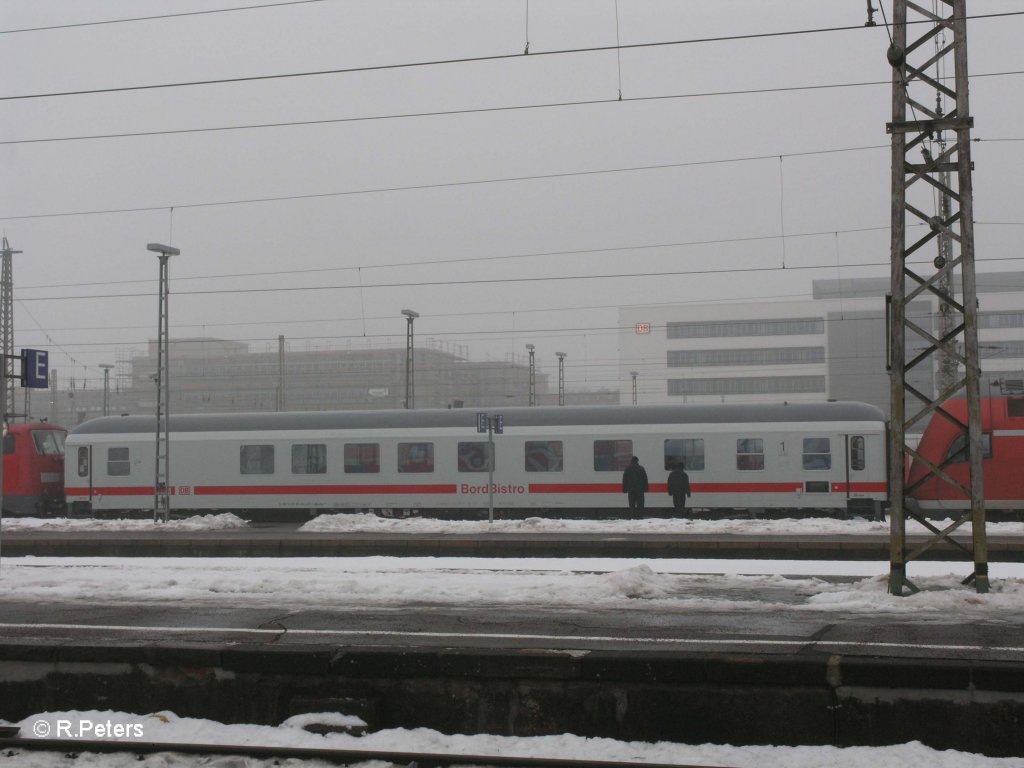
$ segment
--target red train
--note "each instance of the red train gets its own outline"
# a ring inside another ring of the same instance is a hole
[[[3,514],[22,516],[33,516],[59,514],[65,510],[64,477],[65,442],[67,432],[64,428],[41,422],[10,425],[3,439]]]
[[[987,398],[981,402],[984,493],[987,511],[1019,512],[1024,509],[1024,397]],[[969,471],[966,437],[952,422],[940,415],[934,415],[925,429],[917,449],[923,458],[937,466],[943,466],[950,477],[961,483],[968,483]],[[923,510],[932,515],[964,509],[970,506],[969,500],[960,490],[934,477],[929,478],[926,467],[916,459],[908,468],[908,495],[917,500]],[[966,400],[954,400],[945,403],[944,410],[966,424]]]

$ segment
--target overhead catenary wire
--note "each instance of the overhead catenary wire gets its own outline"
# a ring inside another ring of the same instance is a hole
[[[847,88],[891,86],[891,82],[887,80],[774,87],[626,97],[615,99],[609,98],[446,110],[442,110],[295,121],[285,121],[205,127],[140,131],[2,140],[0,146],[164,136],[295,127],[304,127],[385,120],[399,120],[430,117],[440,117],[590,106],[622,102],[633,103],[732,96],[761,95]],[[973,79],[1022,75],[1024,70],[1007,70],[1009,71],[971,74]]]
[[[890,149],[887,145],[867,145],[865,146],[816,150],[779,154],[768,154],[623,167],[516,176],[501,177],[350,190],[329,192],[282,195],[189,203],[183,202],[168,204],[0,216],[0,221],[5,221],[118,214],[217,207],[364,195],[368,195],[497,184],[648,171],[748,162],[776,160],[782,157],[803,157],[861,151]]]
[[[822,263],[813,265],[748,267],[735,267],[723,269],[694,269],[615,273],[466,279],[462,280],[411,280],[379,283],[257,287],[253,288],[230,288],[176,291],[175,296],[191,296],[304,292],[335,290],[363,290],[405,288],[472,286],[491,284],[505,284],[572,281],[611,280],[671,277],[675,276],[757,274],[785,271],[831,270],[837,265]],[[18,297],[18,302],[32,302],[130,298],[155,296],[151,291],[130,293],[87,294],[28,297]],[[889,262],[858,262],[838,265],[846,268],[861,267],[865,268],[886,266]],[[1024,261],[1024,256],[998,257],[978,261]]]
[[[210,274],[206,275],[176,275],[173,280],[176,285],[184,281],[246,278],[288,275],[388,269],[474,263],[489,263],[522,259],[586,255],[631,251],[746,243],[768,241],[779,239],[781,234],[764,235],[655,243],[631,244],[593,248],[572,249],[485,256],[471,256],[411,261],[401,261],[359,265]],[[149,284],[152,278],[127,280],[77,281],[70,283],[50,283],[43,285],[19,285],[19,291],[68,287],[80,288],[94,285]],[[887,230],[889,226],[875,226],[835,230],[790,233],[785,236],[794,239],[883,231]],[[924,227],[923,223],[914,227]]]
[[[763,39],[791,37],[812,34],[824,34],[872,29],[861,25],[840,26],[716,36],[677,40],[596,46],[533,52],[526,56],[518,52],[512,53],[382,64],[288,73],[282,73],[151,84],[10,95],[0,96],[0,102],[36,99],[132,92],[300,78],[445,66],[473,63],[606,52]],[[968,20],[989,19],[1024,15],[1024,11],[1007,12],[967,16]]]
[[[166,206],[160,206],[157,210],[163,210],[167,208]],[[374,118],[352,118],[355,119],[376,119]],[[189,279],[204,279],[201,277],[197,277],[195,278],[186,278]],[[609,248],[608,251],[616,250],[620,249]],[[656,98],[672,98],[670,97],[653,97]],[[502,108],[505,109],[513,109],[516,107],[510,107],[508,108]],[[785,247],[785,243],[783,239],[783,250]],[[785,267],[785,257],[783,260],[783,264]],[[838,268],[840,265],[837,263],[835,266]],[[784,228],[783,226],[783,235],[785,235]],[[571,279],[567,277],[565,278],[559,278],[562,279]],[[781,164],[781,156],[778,156],[780,160]],[[219,129],[211,129],[214,130],[221,130]],[[502,257],[505,258],[512,258],[510,257]],[[863,266],[861,265],[853,265],[856,266]],[[203,130],[202,128],[197,130]],[[443,261],[449,261],[448,259]],[[538,311],[543,311],[542,309]],[[780,172],[781,174],[781,167]]]
[[[584,334],[592,338],[618,337],[633,330],[632,325],[611,325],[572,328],[548,327],[515,330],[505,329],[462,331],[439,331],[431,333],[425,338],[455,343],[486,338],[493,341],[521,338],[524,331],[539,342],[544,341],[560,343],[564,340]],[[285,337],[288,343],[300,343],[321,342],[325,345],[305,350],[290,350],[294,352],[321,353],[325,351],[340,352],[390,351],[397,354],[404,354],[404,347],[399,344],[399,334],[391,332],[370,334],[365,337],[357,332],[350,333],[318,334]],[[707,366],[713,369],[729,367],[729,364],[710,364],[666,365],[665,361],[646,358],[630,358],[630,365],[648,367],[653,369],[684,372]],[[599,357],[586,360],[573,360],[570,366],[579,369],[619,368],[623,362],[617,357]],[[268,348],[278,341],[278,335],[229,339],[237,343],[266,343],[268,347],[267,351],[246,353],[252,358],[258,358],[261,354],[276,357],[277,352]],[[880,309],[875,313],[855,318],[823,317],[821,321],[827,325],[851,322],[885,321],[884,311]],[[123,342],[82,342],[66,345],[87,355],[89,349],[125,346]],[[876,358],[877,354],[834,355],[827,348],[825,359],[814,364],[857,359]],[[793,367],[784,363],[757,365],[757,371],[791,371]],[[215,338],[173,340],[172,345],[223,341]],[[207,361],[208,365],[219,367],[250,364],[244,362],[232,363],[219,358]],[[363,347],[351,346],[352,342],[382,342],[393,342],[385,346]],[[705,323],[711,325],[727,325],[732,321],[716,320]],[[140,340],[126,345],[138,347],[145,346],[148,341]],[[554,366],[554,360],[542,356],[541,361]],[[727,350],[748,349],[757,347],[746,347]],[[448,370],[439,366],[436,370]]]
[[[760,155],[724,159],[702,160],[605,169],[601,169],[459,181],[329,192],[286,195],[193,203],[176,203],[172,205],[158,205],[38,214],[0,216],[1,221],[93,215],[163,211],[173,208],[184,209],[203,208],[325,198],[413,191],[542,180],[681,168],[777,159],[778,155]],[[805,156],[835,152],[857,151],[861,149],[885,149],[884,145],[873,145],[869,147],[811,151],[792,156]]]
[[[51,31],[118,24],[144,22],[236,12],[277,8],[288,6],[295,6],[326,2],[326,0],[286,0],[286,1],[234,7],[172,13],[134,17],[70,23],[63,24],[0,30],[0,35],[9,35],[23,33]]]
[[[455,341],[486,337],[496,341],[504,339],[515,340],[525,334],[537,339],[594,338],[617,336],[629,331],[632,327],[597,325],[566,327],[564,323],[554,327],[510,328],[467,331],[432,331],[428,338],[445,338]],[[384,339],[391,340],[397,335],[393,332],[367,334],[365,330],[357,333],[289,336],[289,341],[326,341],[330,350],[330,343],[360,341],[368,342]],[[86,350],[97,349],[108,355],[106,348],[113,346],[128,346],[146,344],[142,339],[136,342],[113,341],[66,343],[60,349],[70,356],[69,348],[83,350],[82,354],[89,354]],[[438,318],[453,316],[491,316],[503,314],[520,315],[558,311],[550,308],[539,308],[532,310],[521,310],[500,312],[444,313],[434,316]],[[204,337],[206,328],[224,325],[279,325],[280,321],[266,320],[243,323],[203,323]],[[328,318],[330,319],[285,321],[306,324],[321,322],[341,323],[357,322],[358,318]],[[242,343],[276,341],[279,333],[272,336],[259,336],[231,339]],[[589,360],[583,363],[588,370],[614,364],[614,361]],[[653,302],[647,305],[631,305],[631,309],[644,306],[657,307],[680,304],[680,302]],[[558,309],[565,311],[580,311],[609,308],[608,307],[564,307]],[[863,320],[866,316],[855,318],[823,318],[826,323],[845,321],[851,319]],[[703,300],[681,301],[685,304],[720,303]],[[781,300],[796,298],[806,295],[802,293],[774,298]],[[711,320],[710,325],[730,322],[726,320]],[[391,316],[368,318],[372,320],[389,319]],[[881,312],[876,319],[883,318]]]
[[[596,274],[584,274],[465,279],[461,280],[410,280],[365,284],[345,284],[259,287],[253,288],[230,288],[174,291],[176,296],[190,296],[306,292],[334,290],[367,290],[380,289],[469,286],[499,284],[516,284],[546,282],[608,280],[660,277],[726,274],[757,274],[784,271],[833,269],[834,265],[828,264],[815,265],[750,267],[719,269],[660,270],[647,272],[628,272]],[[85,300],[146,297],[156,295],[150,292],[139,293],[69,294],[53,296],[19,297],[22,302]],[[848,267],[872,267],[885,266],[888,262],[864,262],[842,265]]]
[[[486,311],[432,312],[431,318],[442,319],[508,315],[521,315],[595,311],[613,309],[619,309],[623,306],[617,303],[532,308],[528,309],[490,309]],[[270,326],[291,325],[330,324],[356,322],[356,317],[320,317],[316,318],[284,319],[274,318],[266,319],[223,322],[186,323],[175,325],[179,331],[190,328],[202,329],[219,328],[266,325]],[[644,308],[650,309],[688,305],[707,305],[755,301],[787,301],[810,298],[806,290],[794,293],[767,295],[753,295],[714,299],[703,298],[690,300],[658,301],[629,305],[629,309]],[[40,332],[90,331],[103,330],[148,330],[150,325],[126,327],[122,324],[102,326],[89,326],[78,324],[73,327],[66,327],[45,329],[39,328]],[[361,322],[391,320],[393,315],[363,316],[357,319]]]

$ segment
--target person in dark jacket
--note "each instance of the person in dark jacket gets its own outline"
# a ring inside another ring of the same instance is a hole
[[[644,511],[644,495],[648,489],[648,477],[645,469],[639,462],[638,457],[633,456],[630,464],[624,472],[622,482],[623,490],[628,496],[629,510],[634,511]]]
[[[668,478],[667,484],[668,494],[672,497],[675,510],[679,512],[684,512],[686,505],[686,499],[691,496],[691,490],[688,476],[685,470],[685,464],[681,459],[671,472]]]

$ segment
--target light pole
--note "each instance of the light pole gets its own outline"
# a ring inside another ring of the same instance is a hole
[[[414,379],[414,320],[419,317],[419,313],[409,309],[402,309],[401,314],[405,316],[407,320],[406,367],[405,396],[405,409],[412,409],[415,407],[414,400],[414,392],[415,388]]]
[[[564,361],[567,355],[565,352],[555,352],[558,359],[558,406],[564,406]]]
[[[161,520],[168,521],[170,516],[169,454],[170,421],[169,416],[169,332],[168,309],[168,260],[171,255],[180,255],[180,250],[171,246],[155,243],[148,243],[147,250],[157,253],[159,261],[159,294],[156,386],[157,390],[154,498],[154,522]],[[161,471],[161,457],[164,465]]]
[[[276,410],[280,412],[286,410],[285,370],[285,339],[284,335],[278,335],[278,384]]]
[[[535,345],[531,344],[526,344],[529,357],[528,401],[528,405],[532,407],[536,405],[535,384]]]
[[[637,406],[637,382],[638,372],[634,371],[631,371],[630,374],[632,378],[632,404]]]
[[[99,366],[103,371],[104,378],[103,401],[103,416],[109,415],[109,380],[110,370],[114,368],[114,365],[110,364],[99,364]]]

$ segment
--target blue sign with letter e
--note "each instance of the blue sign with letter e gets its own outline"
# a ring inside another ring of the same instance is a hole
[[[45,388],[49,387],[48,352],[43,350],[22,349],[22,385],[31,388]]]

